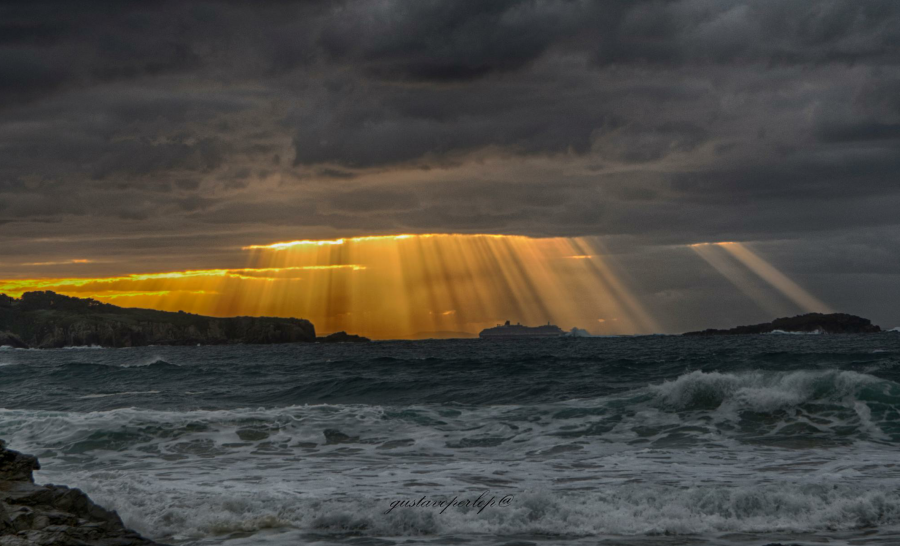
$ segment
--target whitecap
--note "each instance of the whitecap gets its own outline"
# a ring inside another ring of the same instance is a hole
[[[118,396],[130,395],[151,394],[159,394],[161,391],[152,390],[147,391],[129,391],[113,393],[104,393],[92,394],[79,397],[79,399],[90,399],[111,397]]]
[[[172,366],[178,366],[175,364],[173,364],[167,361],[160,356],[156,355],[136,362],[122,364],[121,367],[128,368],[141,367],[145,367],[160,364]]]

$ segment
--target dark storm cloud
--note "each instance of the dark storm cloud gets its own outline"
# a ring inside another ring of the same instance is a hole
[[[331,194],[328,198],[328,204],[335,210],[352,213],[363,213],[371,211],[381,211],[404,210],[416,208],[420,202],[414,193],[410,192],[385,189],[375,189],[361,188],[337,194]]]
[[[466,1],[458,2],[426,0],[419,2],[401,2],[350,3],[344,6],[337,17],[329,18],[318,41],[326,55],[333,60],[363,65],[368,72],[377,77],[418,81],[447,82],[473,80],[492,73],[518,70],[536,58],[567,32],[579,26],[578,18],[585,10],[575,2],[562,1],[536,2],[523,2],[512,0],[485,2]]]
[[[900,123],[882,123],[875,121],[869,122],[860,122],[841,125],[827,125],[820,128],[817,135],[825,142],[844,142],[878,140],[900,140]]]
[[[262,240],[406,231],[480,231],[549,235],[605,235],[637,248],[711,240],[792,240],[828,234],[859,236],[896,227],[900,133],[900,6],[896,1],[581,0],[346,0],[335,2],[0,2],[0,243],[46,234],[51,221],[86,239],[113,231],[190,234],[222,229],[249,229]]]

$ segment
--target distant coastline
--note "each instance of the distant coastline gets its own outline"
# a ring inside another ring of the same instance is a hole
[[[469,339],[478,338],[477,334],[469,332],[455,331],[425,331],[421,332],[416,332],[405,339],[416,340],[443,339]]]
[[[871,320],[857,316],[843,313],[824,314],[820,313],[810,313],[791,317],[779,318],[767,323],[741,326],[729,329],[709,329],[684,333],[685,336],[751,335],[756,334],[781,333],[801,333],[846,334],[877,333],[883,331],[879,326],[872,324]]]
[[[25,349],[81,347],[98,347],[113,348],[155,345],[202,345],[370,342],[368,338],[341,331],[317,337],[314,325],[306,319],[273,317],[212,317],[183,312],[173,312],[134,308],[124,308],[90,299],[67,296],[48,291],[25,293],[18,299],[0,293],[0,346]],[[749,335],[774,333],[815,334],[847,334],[876,333],[884,331],[868,319],[844,313],[810,313],[791,317],[782,317],[766,323],[740,326],[728,329],[711,329],[687,332],[683,336]],[[480,336],[471,333],[450,331],[419,332],[408,338],[413,340],[432,339],[566,337],[594,337],[576,328],[567,333],[552,325],[531,328],[507,324],[483,330]]]

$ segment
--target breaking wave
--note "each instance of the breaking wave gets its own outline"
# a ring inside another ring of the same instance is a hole
[[[486,534],[505,536],[528,535],[552,537],[696,535],[730,533],[803,533],[863,529],[900,523],[900,493],[887,487],[867,488],[829,485],[709,486],[676,487],[639,485],[612,487],[605,491],[569,493],[531,492],[516,494],[508,508],[493,507],[482,512],[454,508],[441,514],[437,510],[401,508],[385,514],[393,497],[368,497],[364,495],[346,499],[333,499],[290,491],[268,490],[225,491],[209,489],[185,495],[181,489],[129,478],[115,483],[87,479],[83,480],[91,494],[105,504],[115,506],[127,524],[141,531],[183,540],[275,529],[288,530],[300,529],[335,536],[384,536],[395,537]]]

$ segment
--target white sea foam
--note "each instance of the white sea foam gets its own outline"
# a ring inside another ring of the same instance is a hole
[[[111,393],[104,393],[92,394],[79,397],[79,399],[89,399],[102,398],[122,396],[132,395],[149,394],[159,394],[161,391],[153,390],[149,390],[147,391],[131,391]]]
[[[765,333],[771,335],[818,335],[823,334],[823,330],[816,330],[809,332],[788,331],[778,329]]]
[[[128,524],[155,538],[255,544],[293,544],[305,541],[297,533],[314,532],[326,536],[362,535],[376,537],[456,536],[474,540],[488,536],[532,536],[567,537],[697,535],[767,532],[810,533],[875,526],[888,530],[900,525],[900,469],[896,465],[896,443],[884,442],[885,411],[896,411],[900,385],[873,376],[851,371],[824,370],[796,372],[688,373],[672,381],[611,396],[534,405],[440,406],[313,405],[182,412],[128,408],[95,412],[60,412],[0,409],[0,434],[14,447],[41,456],[39,479],[83,488],[99,502],[119,511]],[[384,514],[392,500],[430,496],[475,495],[487,489],[514,496],[513,505],[476,514],[453,510],[441,515],[417,508]],[[807,427],[800,432],[785,432],[780,438],[808,440],[816,433],[807,430],[840,431],[841,443],[784,448],[767,441],[795,426]],[[252,533],[248,538],[228,538],[231,533]]]
[[[723,533],[798,533],[852,529],[875,526],[890,527],[900,523],[900,493],[886,486],[856,487],[848,485],[779,483],[766,485],[712,484],[681,486],[647,483],[612,486],[593,491],[554,491],[533,480],[531,488],[508,487],[491,495],[513,495],[510,507],[492,507],[480,513],[455,508],[440,514],[434,509],[399,508],[385,515],[392,500],[417,498],[422,492],[388,488],[381,483],[382,495],[360,492],[348,496],[329,489],[312,491],[298,483],[286,483],[278,475],[258,476],[250,483],[241,483],[225,475],[223,480],[190,483],[148,479],[129,473],[66,474],[101,503],[115,507],[127,524],[151,536],[190,539],[270,529],[298,528],[328,534],[356,534],[393,537],[427,536],[530,535],[565,537],[616,535],[713,535]],[[443,498],[461,493],[452,489],[437,489]],[[477,498],[479,491],[461,492],[465,498]],[[406,479],[414,478],[400,467],[396,472]]]

